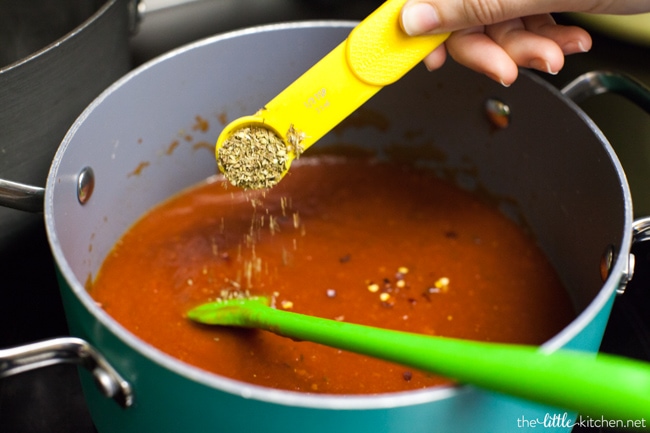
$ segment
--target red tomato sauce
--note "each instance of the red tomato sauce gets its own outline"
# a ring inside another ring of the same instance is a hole
[[[494,205],[435,177],[430,171],[389,163],[371,163],[366,160],[302,157],[278,186],[266,191],[244,191],[228,186],[218,177],[173,197],[150,211],[128,230],[109,254],[89,291],[99,304],[122,325],[143,340],[182,361],[223,376],[268,387],[313,393],[362,394],[402,391],[446,384],[450,381],[425,372],[312,343],[294,341],[263,331],[207,326],[191,323],[184,315],[189,308],[239,292],[272,297],[277,308],[344,321],[425,334],[498,342],[541,344],[565,327],[575,316],[569,296],[552,267],[527,232],[500,213]]]

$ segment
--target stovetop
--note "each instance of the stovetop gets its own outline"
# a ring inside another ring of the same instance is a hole
[[[0,252],[0,271],[2,300],[0,306],[0,348],[4,348],[68,334],[51,256],[42,222],[38,221],[16,244]],[[76,367],[68,365],[59,365],[10,377],[0,380],[0,432],[35,433],[56,433],[60,432],[91,433],[96,432],[83,398]],[[634,252],[638,261],[634,279],[629,285],[625,294],[617,298],[602,344],[602,351],[650,361],[650,248],[650,244],[634,246]],[[596,34],[594,50],[590,54],[568,58],[564,72],[548,80],[560,87],[581,72],[604,67],[635,73],[639,72],[650,74],[648,48],[624,43]],[[356,16],[348,16],[333,9],[331,5],[324,17],[357,19],[367,10],[362,7],[355,10]],[[142,45],[136,48],[142,61],[158,52],[148,52]],[[575,427],[574,433],[596,432],[600,430]],[[650,77],[635,75],[649,84]],[[616,149],[618,140],[608,137]],[[323,0],[318,4],[334,3]],[[193,37],[207,36],[192,34]]]
[[[0,305],[0,349],[68,334],[67,328],[55,276],[53,260],[45,238],[45,231],[42,224],[34,224],[19,244],[0,253],[0,275],[2,279],[2,293],[3,299]],[[0,431],[11,433],[68,432],[87,433],[95,430],[85,405],[76,368],[71,365],[58,365],[0,379]]]

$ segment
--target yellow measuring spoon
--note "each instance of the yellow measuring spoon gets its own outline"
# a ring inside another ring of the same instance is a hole
[[[238,118],[226,126],[218,138],[216,145],[216,157],[220,169],[232,184],[247,189],[268,188],[278,183],[288,170],[292,161],[385,86],[398,80],[422,60],[429,53],[444,42],[449,34],[409,37],[401,28],[399,18],[405,0],[388,0],[355,27],[345,40],[252,116]]]

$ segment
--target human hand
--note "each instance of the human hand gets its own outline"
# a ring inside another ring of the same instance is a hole
[[[650,11],[650,2],[646,0],[619,0],[615,2],[600,2],[593,0],[408,0],[402,10],[401,24],[406,33],[413,36],[423,34],[452,32],[447,42],[427,56],[423,63],[431,70],[441,67],[449,54],[454,60],[507,86],[517,80],[518,66],[535,69],[555,75],[564,66],[564,55],[588,51],[592,44],[590,35],[584,30],[575,26],[564,26],[556,24],[550,13],[576,11],[598,13],[638,13]]]

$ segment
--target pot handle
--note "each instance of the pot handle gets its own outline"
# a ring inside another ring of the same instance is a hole
[[[632,226],[632,232],[633,236],[632,241],[633,245],[650,240],[650,215],[649,217],[645,217],[634,220]],[[628,271],[626,275],[623,279],[619,288],[617,291],[618,294],[623,294],[627,284],[632,280],[634,273],[636,263],[635,254],[629,253]],[[609,258],[613,259],[613,255]]]
[[[0,179],[0,206],[31,212],[42,212],[44,207],[44,199],[45,189],[11,181]]]
[[[633,237],[634,243],[643,242],[650,240],[650,217],[646,217],[635,220],[633,224]]]
[[[122,378],[96,349],[83,339],[72,337],[62,337],[5,349],[0,349],[0,379],[9,376],[32,370],[57,364],[67,363],[76,364],[82,366],[91,372],[99,389],[105,396],[114,399],[122,408],[129,408],[133,403],[132,387]]]
[[[650,114],[650,89],[639,81],[627,75],[617,72],[604,70],[589,72],[579,76],[563,88],[561,92],[575,102],[580,103],[592,96],[599,95],[605,93],[613,93],[618,94],[628,99],[636,104]]]

